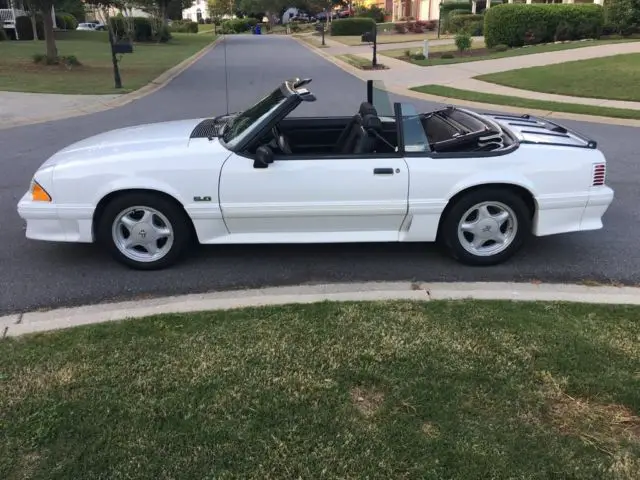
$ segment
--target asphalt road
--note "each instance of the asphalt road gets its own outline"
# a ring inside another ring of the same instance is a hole
[[[118,265],[94,246],[43,243],[25,239],[23,223],[16,213],[16,203],[27,187],[34,170],[50,155],[71,142],[113,128],[147,122],[206,116],[223,113],[226,109],[225,91],[224,48],[219,46],[162,90],[119,109],[61,121],[0,131],[0,314],[46,308],[161,295],[254,287],[344,281],[516,281],[539,280],[552,282],[592,280],[631,284],[640,283],[640,256],[637,249],[640,217],[639,197],[640,165],[636,157],[640,146],[640,129],[568,121],[562,122],[592,137],[599,142],[609,161],[608,183],[616,190],[616,200],[606,215],[604,230],[535,239],[522,253],[507,264],[481,269],[462,266],[442,255],[434,246],[413,244],[267,246],[227,246],[201,247],[187,261],[168,270],[156,272],[137,272]],[[229,97],[229,110],[243,109],[274,87],[283,79],[295,76],[314,78],[311,87],[319,101],[302,106],[298,114],[351,115],[366,96],[364,83],[293,41],[282,37],[229,37],[227,50]],[[426,110],[435,105],[408,99]]]

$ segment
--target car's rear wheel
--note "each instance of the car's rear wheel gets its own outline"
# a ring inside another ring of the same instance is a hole
[[[442,242],[453,258],[465,264],[477,266],[486,266],[501,263],[513,256],[523,245],[531,231],[531,213],[522,197],[510,190],[498,188],[487,188],[472,191],[457,199],[446,214],[442,226]]]
[[[98,241],[103,244],[116,260],[132,268],[143,270],[152,270],[169,267],[182,257],[191,241],[191,230],[188,218],[182,209],[175,202],[157,194],[133,192],[118,196],[108,203],[99,219],[97,231]]]

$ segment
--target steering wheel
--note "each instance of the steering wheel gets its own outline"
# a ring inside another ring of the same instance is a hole
[[[278,148],[285,154],[293,154],[291,149],[288,141],[286,137],[282,134],[275,125],[272,129],[272,133],[277,143]]]

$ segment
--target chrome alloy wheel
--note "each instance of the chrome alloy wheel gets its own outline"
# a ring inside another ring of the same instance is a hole
[[[146,206],[134,206],[121,211],[115,218],[112,224],[112,238],[115,246],[123,255],[131,260],[139,262],[154,262],[166,256],[172,248],[174,241],[174,233],[173,228],[167,217],[157,210]]]
[[[468,209],[462,216],[458,224],[458,238],[461,245],[465,250],[473,255],[486,257],[498,254],[506,250],[516,237],[518,226],[517,216],[510,207],[500,202],[490,201],[477,204]]]

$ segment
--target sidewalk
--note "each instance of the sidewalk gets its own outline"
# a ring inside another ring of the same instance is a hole
[[[305,304],[326,301],[358,301],[407,300],[421,301],[446,300],[465,300],[560,301],[599,304],[640,305],[640,287],[592,286],[569,284],[539,284],[514,282],[504,283],[477,282],[426,283],[390,282],[368,282],[364,283],[331,284],[290,287],[272,287],[249,290],[227,291],[166,297],[115,303],[109,303],[44,311],[36,311],[0,317],[0,338],[68,328],[85,325],[123,320],[168,313],[181,313],[286,304]]]
[[[363,55],[371,55],[372,49],[372,45],[368,45],[348,46],[332,39],[328,36],[325,36],[325,43],[327,47],[322,49],[327,53],[334,55],[348,54]],[[411,42],[385,43],[377,45],[377,52],[388,50],[409,49],[422,48],[424,41],[413,41]],[[454,38],[442,38],[440,39],[429,39],[429,46],[448,45],[454,45]],[[473,37],[474,43],[484,43],[484,37]],[[320,37],[308,35],[312,38],[320,43]]]
[[[12,127],[31,123],[45,119],[55,119],[71,112],[75,114],[90,113],[103,109],[109,108],[111,102],[122,95],[84,95],[50,94],[14,92],[0,91],[0,128]]]
[[[358,74],[361,78],[379,80],[391,87],[406,89],[419,86],[436,84],[466,90],[547,101],[611,107],[616,108],[640,110],[640,102],[620,101],[549,94],[512,88],[481,81],[472,78],[481,75],[531,67],[550,65],[628,53],[640,53],[640,42],[599,45],[566,50],[454,64],[423,67],[387,57],[382,57],[379,61],[390,68],[388,70],[366,71],[359,70]],[[356,55],[369,58],[370,52]],[[322,49],[323,55],[328,50]]]

